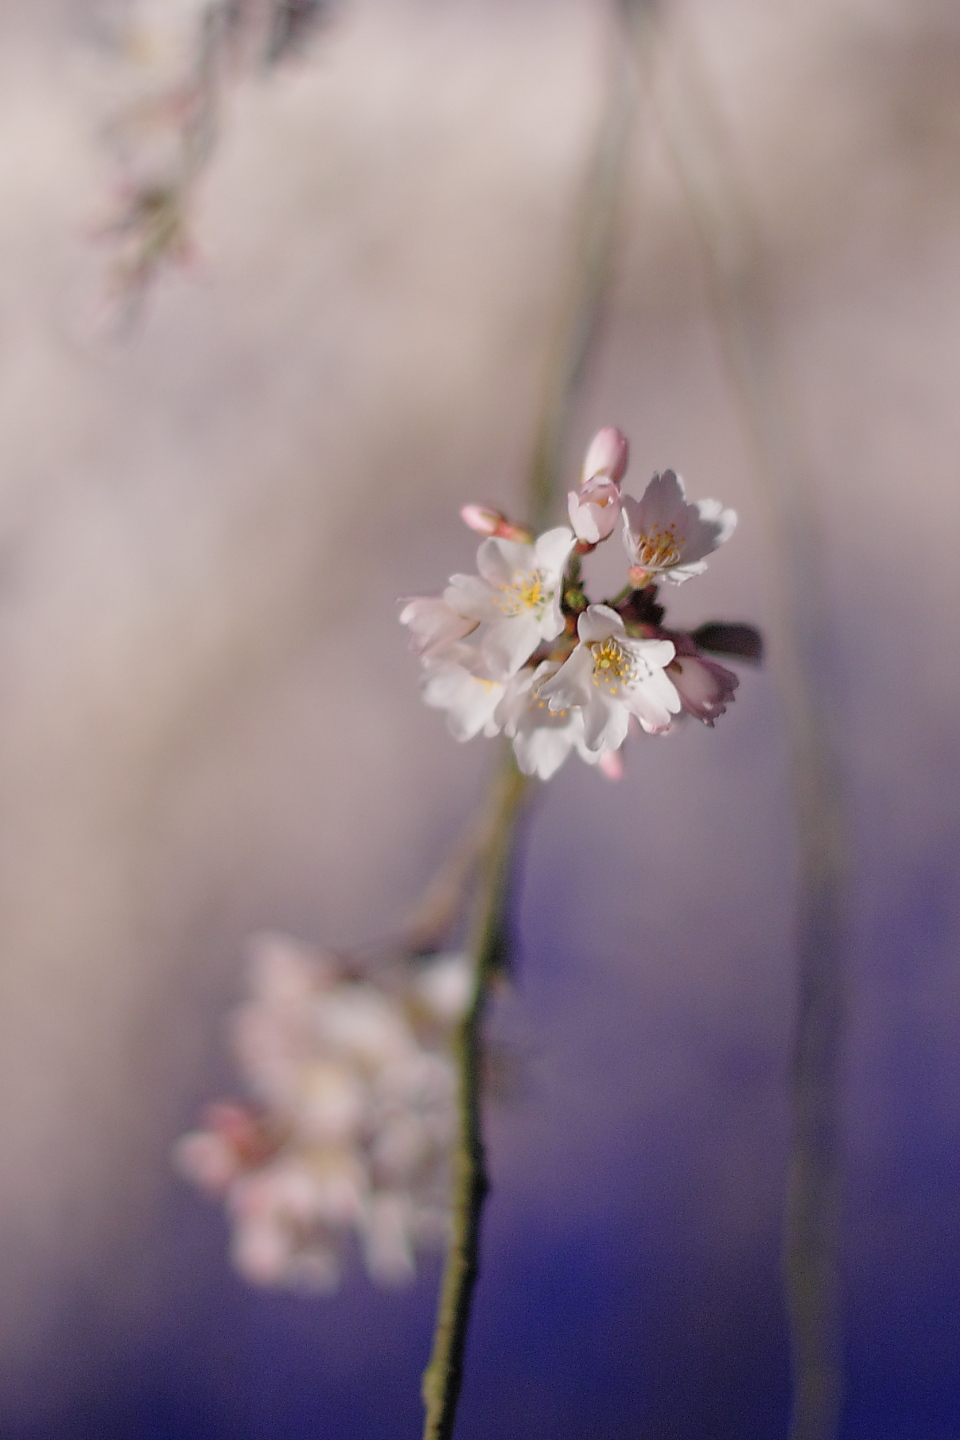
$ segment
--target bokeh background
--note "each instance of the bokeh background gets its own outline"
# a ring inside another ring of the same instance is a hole
[[[412,1291],[376,1291],[355,1267],[339,1296],[313,1300],[252,1290],[228,1271],[224,1217],[170,1173],[169,1147],[207,1098],[235,1087],[221,1019],[242,990],[244,937],[264,927],[345,945],[388,929],[448,847],[494,759],[482,741],[460,748],[422,705],[393,602],[470,567],[474,544],[456,514],[467,499],[517,506],[568,257],[570,218],[609,79],[610,12],[599,0],[342,0],[300,61],[236,84],[196,212],[197,261],[162,276],[133,335],[105,344],[89,323],[109,257],[95,232],[111,182],[99,128],[111,93],[94,4],[7,0],[0,25],[0,1434],[13,1440],[416,1436],[439,1268],[428,1262]],[[958,988],[960,401],[960,9],[945,0],[670,0],[666,43],[694,48],[763,239],[775,303],[769,320],[808,460],[805,475],[822,530],[817,583],[833,623],[818,692],[837,734],[855,870],[847,949],[853,984],[844,1089],[846,1440],[955,1440],[960,1434],[960,1084]],[[520,1077],[489,1117],[493,1182],[459,1435],[560,1440],[757,1440],[783,1433],[788,1409],[787,1341],[779,1257],[787,1146],[794,831],[776,652],[718,727],[635,745],[619,788],[572,762],[537,798],[523,871],[518,985],[495,1019]],[[570,421],[569,480],[592,430],[612,422],[632,437],[634,491],[666,464],[741,512],[737,537],[673,602],[672,618],[767,620],[775,610],[780,566],[738,400],[725,367],[697,236],[654,115],[641,96],[626,169],[616,260],[598,348]]]

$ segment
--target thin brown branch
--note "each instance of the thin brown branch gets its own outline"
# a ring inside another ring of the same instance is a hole
[[[424,1440],[450,1440],[455,1421],[474,1286],[478,1274],[480,1228],[483,1205],[488,1189],[482,1128],[483,1024],[492,980],[504,962],[507,945],[506,931],[512,857],[516,835],[516,821],[529,781],[518,771],[511,751],[507,752],[498,776],[493,809],[495,820],[483,863],[474,924],[473,954],[475,967],[473,996],[458,1037],[460,1139],[455,1158],[453,1229],[443,1280],[431,1361],[423,1377],[423,1395],[426,1410]]]

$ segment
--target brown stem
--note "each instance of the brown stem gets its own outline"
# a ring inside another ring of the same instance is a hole
[[[492,808],[494,822],[483,862],[475,916],[472,952],[475,967],[473,995],[458,1036],[460,1139],[455,1158],[453,1230],[444,1273],[431,1361],[423,1377],[423,1396],[426,1409],[424,1440],[448,1440],[452,1435],[463,1372],[463,1363],[473,1292],[478,1273],[480,1225],[483,1205],[489,1187],[486,1173],[481,1110],[483,1071],[482,1027],[492,980],[506,960],[511,861],[516,832],[515,822],[529,781],[518,770],[510,751],[502,764]]]

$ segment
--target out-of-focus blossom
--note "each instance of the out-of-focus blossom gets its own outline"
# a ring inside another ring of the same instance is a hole
[[[614,751],[609,750],[602,753],[599,758],[598,767],[607,779],[615,783],[620,781],[623,777],[625,769],[622,749]]]
[[[237,1268],[254,1283],[330,1290],[339,1283],[346,1244],[354,1236],[373,1278],[394,1284],[412,1276],[417,1248],[443,1243],[448,1230],[450,1152],[456,1134],[455,1073],[449,1050],[449,1036],[470,1002],[471,971],[465,955],[440,956],[393,980],[391,989],[346,975],[335,957],[317,955],[282,937],[268,937],[257,943],[250,979],[251,995],[231,1019],[234,1049],[255,1104],[210,1106],[203,1127],[180,1139],[174,1152],[178,1168],[208,1192],[224,1196],[233,1227],[231,1252]]]
[[[563,571],[575,538],[566,526],[548,531],[531,544],[489,537],[479,547],[477,556],[478,576],[454,574],[443,598],[451,608],[464,616],[488,625],[480,646],[491,674],[510,677],[526,662],[541,641],[554,639],[565,627],[560,601]]]
[[[579,708],[583,714],[584,742],[589,751],[617,750],[626,737],[631,714],[649,734],[665,731],[682,703],[664,669],[674,657],[675,647],[671,641],[628,638],[622,618],[607,605],[591,605],[578,620],[579,644],[555,676],[540,685],[540,695],[556,710]]]
[[[736,513],[711,499],[687,503],[682,480],[671,469],[653,477],[639,501],[623,495],[624,541],[631,565],[630,580],[639,588],[651,580],[664,580],[677,585],[706,569],[705,557],[731,536],[736,524]]]
[[[110,220],[96,228],[99,236],[112,242],[116,254],[111,273],[112,298],[129,317],[139,306],[153,278],[170,262],[182,263],[195,254],[189,231],[195,186],[209,160],[216,141],[225,87],[247,72],[274,64],[300,48],[313,26],[328,8],[326,0],[130,0],[115,24],[100,27],[111,40],[111,113],[102,126],[104,141],[112,150],[117,170],[116,205]]]

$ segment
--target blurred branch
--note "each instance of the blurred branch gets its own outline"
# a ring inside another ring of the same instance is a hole
[[[492,979],[505,964],[507,951],[510,862],[515,848],[515,828],[526,783],[510,754],[500,771],[494,811],[497,817],[481,880],[473,955],[476,968],[474,999],[460,1034],[461,1130],[456,1160],[453,1233],[444,1274],[432,1357],[423,1379],[426,1412],[424,1440],[450,1440],[453,1434],[473,1292],[478,1273],[480,1222],[488,1184],[484,1164],[481,1105],[484,1064],[482,1025]],[[619,25],[613,41],[613,71],[606,88],[603,112],[573,221],[569,265],[548,366],[527,482],[530,526],[541,529],[556,498],[571,403],[581,380],[597,331],[613,252],[621,178],[637,96],[635,63]],[[617,0],[616,13],[621,26],[636,7],[627,0]],[[450,875],[455,886],[469,857],[467,849],[462,860],[451,860]],[[444,893],[442,882],[435,894],[442,906]]]
[[[839,1109],[847,999],[843,946],[849,860],[841,793],[839,752],[820,678],[825,670],[831,624],[819,558],[824,553],[798,419],[778,359],[772,299],[760,229],[741,190],[709,84],[691,44],[675,23],[656,25],[648,15],[637,28],[638,48],[675,170],[699,234],[722,347],[776,545],[778,582],[773,597],[771,633],[790,749],[798,849],[796,912],[796,1001],[791,1082],[792,1134],[784,1257],[790,1319],[794,1385],[791,1440],[834,1440],[839,1428],[842,1383],[837,1264],[840,1169]]]
[[[195,43],[185,72],[157,96],[147,98],[115,116],[105,128],[106,139],[128,149],[127,133],[146,123],[169,128],[173,154],[165,166],[127,180],[121,212],[99,233],[114,240],[120,249],[111,273],[115,295],[123,304],[122,321],[127,327],[138,315],[154,279],[164,266],[191,254],[189,212],[196,183],[206,169],[217,142],[227,82],[247,69],[274,66],[301,48],[311,29],[328,9],[329,0],[208,0],[198,18]]]

